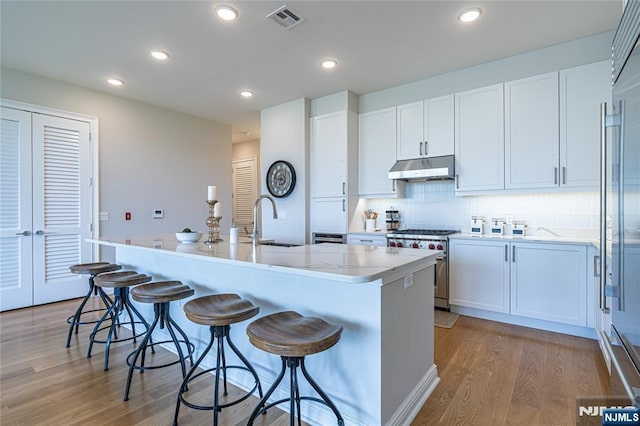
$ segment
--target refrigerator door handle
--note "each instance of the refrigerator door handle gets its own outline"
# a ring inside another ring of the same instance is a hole
[[[607,197],[606,190],[606,183],[607,148],[606,141],[607,115],[607,103],[600,103],[600,146],[601,150],[600,155],[600,204],[601,208],[600,215],[600,249],[599,258],[600,262],[599,275],[599,308],[605,314],[609,313],[605,291],[606,285],[606,250],[606,214],[607,208],[606,201]]]

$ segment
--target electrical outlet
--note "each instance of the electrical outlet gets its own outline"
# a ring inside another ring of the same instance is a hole
[[[406,289],[414,284],[413,274],[410,275],[404,277],[404,289]]]
[[[99,220],[102,221],[107,221],[109,220],[109,216],[108,212],[100,212]]]
[[[513,221],[513,214],[509,213],[508,212],[505,216],[507,226],[508,225],[512,225]]]

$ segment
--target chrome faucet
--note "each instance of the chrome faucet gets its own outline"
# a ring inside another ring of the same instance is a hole
[[[254,225],[252,232],[248,235],[252,240],[254,246],[260,243],[259,239],[258,222],[258,208],[261,200],[266,198],[270,201],[273,209],[273,218],[277,220],[278,216],[276,206],[274,199],[270,196],[265,194],[261,194],[255,202],[254,205],[253,219]]]

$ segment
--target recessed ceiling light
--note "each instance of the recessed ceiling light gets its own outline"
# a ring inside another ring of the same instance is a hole
[[[474,21],[480,17],[482,13],[482,9],[481,9],[477,7],[473,7],[471,8],[465,9],[461,11],[458,15],[458,18],[461,22],[466,23]]]
[[[254,96],[254,93],[252,91],[248,90],[242,90],[240,93],[241,96],[245,98],[250,98]]]
[[[110,77],[107,81],[110,85],[115,86],[122,86],[124,83],[124,81],[119,79],[111,78]]]
[[[238,11],[234,8],[228,5],[219,5],[215,7],[215,12],[219,18],[220,18],[226,21],[231,21],[236,19],[238,15]]]
[[[169,54],[167,52],[160,50],[152,50],[150,53],[152,57],[158,60],[163,61],[168,59],[169,58]]]
[[[334,59],[325,59],[327,60],[323,60],[321,64],[323,68],[328,69],[332,69],[336,67],[337,65],[337,61]]]

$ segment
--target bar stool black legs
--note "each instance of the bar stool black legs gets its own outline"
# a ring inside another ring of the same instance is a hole
[[[87,354],[87,358],[91,357],[92,348],[94,343],[100,343],[105,344],[105,351],[104,370],[108,371],[108,363],[111,343],[121,342],[130,340],[134,341],[149,329],[149,324],[131,302],[129,298],[129,287],[135,285],[150,281],[152,277],[130,271],[98,275],[94,280],[95,285],[102,287],[114,287],[114,299],[111,305],[96,324],[90,336],[90,341]],[[118,330],[120,326],[119,318],[123,311],[127,313],[132,332],[130,337],[122,338],[118,336]],[[108,330],[106,340],[101,340],[96,339],[97,333],[104,330]],[[140,324],[144,325],[145,331],[137,334],[135,324]],[[102,327],[103,322],[108,318],[111,318],[111,325]],[[156,351],[152,347],[152,352]]]
[[[189,340],[187,336],[170,315],[170,302],[184,299],[193,295],[195,290],[179,281],[164,281],[136,286],[131,291],[131,296],[135,301],[154,304],[154,319],[141,342],[135,351],[128,355],[127,362],[129,368],[124,397],[125,402],[129,399],[129,393],[134,369],[142,373],[146,370],[168,367],[179,363],[181,367],[182,377],[186,377],[186,371],[185,360],[188,358],[192,367],[195,347]],[[147,352],[149,347],[154,354],[154,346],[163,343],[173,343],[177,351],[177,360],[167,362],[160,365],[145,365]],[[152,335],[159,322],[161,329],[166,328],[172,339],[156,342],[152,342]]]
[[[89,289],[84,297],[75,313],[67,318],[67,322],[69,326],[68,334],[65,347],[70,348],[71,339],[72,335],[78,333],[80,325],[95,324],[99,320],[82,321],[82,315],[94,312],[104,311],[110,307],[112,303],[111,299],[101,288],[94,285],[94,278],[98,275],[103,273],[115,271],[121,269],[120,265],[103,262],[72,265],[70,271],[77,274],[89,274]],[[105,308],[93,309],[84,311],[84,307],[90,299],[92,295],[98,295],[103,303]]]
[[[230,325],[223,326],[210,326],[211,339],[209,343],[202,354],[185,377],[179,391],[176,407],[173,425],[177,425],[180,407],[182,403],[191,408],[201,410],[213,410],[213,424],[218,426],[218,414],[222,409],[239,403],[250,397],[257,388],[261,399],[263,394],[260,382],[257,373],[249,362],[233,343],[229,335]],[[255,384],[253,388],[240,397],[230,402],[220,403],[220,373],[222,373],[223,390],[222,395],[228,396],[227,381],[227,369],[242,369],[250,372],[255,379]],[[215,370],[215,380],[214,403],[210,406],[197,405],[190,402],[186,399],[184,393],[188,391],[188,384],[199,377]],[[216,367],[196,373],[199,365],[213,347],[215,341],[217,344]],[[226,365],[225,348],[224,340],[238,357],[244,365],[236,365],[230,366]]]
[[[290,401],[290,425],[294,426],[294,420],[297,416],[299,425],[301,424],[300,411],[300,400],[309,400],[324,404],[332,410],[337,419],[338,425],[344,425],[344,421],[337,408],[331,400],[309,374],[304,363],[305,357],[288,357],[282,356],[282,367],[280,372],[275,381],[256,406],[249,419],[247,424],[252,425],[256,418],[261,414],[265,414],[268,409],[287,401]],[[290,371],[290,394],[289,398],[285,398],[266,405],[269,398],[283,379],[288,367]],[[309,396],[300,396],[297,371],[299,366],[303,375],[316,392],[320,395],[321,399]]]

